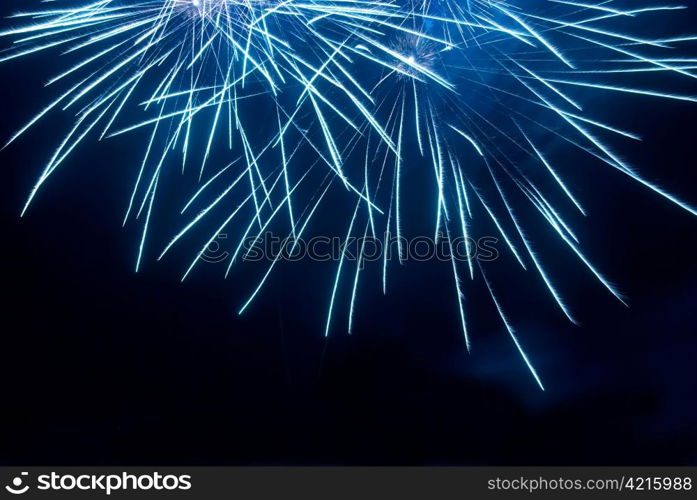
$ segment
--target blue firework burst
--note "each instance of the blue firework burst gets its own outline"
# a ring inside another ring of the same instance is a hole
[[[183,274],[187,277],[211,242],[232,223],[240,227],[225,273],[249,251],[244,244],[281,220],[287,225],[289,249],[295,247],[332,189],[346,189],[355,200],[346,213],[345,238],[328,302],[325,334],[329,334],[339,288],[350,287],[349,326],[351,330],[365,247],[359,245],[355,269],[348,268],[348,240],[354,236],[388,241],[396,235],[398,260],[403,258],[404,189],[414,164],[433,170],[435,240],[446,243],[466,346],[471,348],[465,303],[466,282],[480,278],[518,352],[541,388],[543,383],[519,340],[483,264],[474,258],[456,259],[453,243],[463,237],[468,255],[471,236],[480,233],[480,223],[494,227],[519,265],[539,277],[562,312],[573,322],[577,320],[536,247],[531,228],[546,226],[611,295],[624,302],[621,291],[587,258],[566,213],[571,209],[585,216],[584,204],[565,177],[570,164],[551,161],[550,144],[600,161],[696,216],[694,208],[638,174],[611,146],[612,135],[630,141],[641,139],[629,130],[596,117],[592,99],[598,93],[628,94],[692,103],[697,98],[661,89],[662,84],[678,78],[694,81],[697,64],[692,47],[697,37],[687,34],[649,36],[640,29],[644,20],[679,14],[684,6],[615,1],[392,0],[384,1],[337,0],[57,0],[47,9],[11,14],[13,26],[0,33],[15,43],[0,56],[2,62],[39,52],[59,52],[67,62],[65,71],[47,80],[47,92],[58,87],[55,97],[9,139],[8,146],[51,112],[72,113],[75,125],[61,137],[22,210],[24,214],[39,191],[82,141],[126,134],[144,134],[148,139],[123,218],[143,221],[135,268],[141,267],[153,211],[164,170],[197,168],[199,181],[181,214],[197,211],[158,255],[162,258],[204,221],[213,220],[216,228]],[[279,252],[239,311],[244,311],[261,290],[281,257]],[[383,290],[387,291],[388,260],[386,251],[382,267]],[[214,150],[230,158],[223,166],[211,160]],[[522,204],[537,217],[521,216]],[[128,123],[135,110],[142,119]]]

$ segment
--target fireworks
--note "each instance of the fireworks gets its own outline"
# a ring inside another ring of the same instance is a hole
[[[15,41],[0,57],[1,62],[38,52],[59,51],[69,64],[47,82],[47,92],[55,88],[55,97],[8,140],[9,146],[49,113],[66,112],[75,116],[74,125],[61,138],[22,210],[24,214],[39,191],[81,142],[124,134],[146,134],[149,140],[128,201],[124,222],[136,217],[143,224],[135,268],[141,265],[158,193],[165,188],[160,175],[167,169],[197,168],[200,184],[181,212],[211,198],[164,247],[160,259],[194,228],[222,211],[227,213],[183,274],[187,277],[215,236],[233,224],[242,229],[231,250],[226,272],[245,255],[244,241],[260,235],[279,220],[286,220],[291,249],[303,234],[333,188],[346,189],[356,200],[346,212],[346,237],[398,238],[398,258],[403,259],[401,232],[410,221],[404,216],[406,171],[415,162],[432,170],[434,237],[449,244],[453,280],[466,346],[471,349],[464,298],[466,281],[481,278],[512,341],[541,389],[542,381],[516,335],[483,265],[475,259],[456,260],[452,240],[478,234],[476,220],[493,226],[520,267],[538,275],[559,307],[572,322],[576,322],[527,228],[546,224],[608,292],[623,302],[621,292],[586,257],[565,212],[571,209],[585,215],[584,205],[564,176],[570,165],[554,165],[544,146],[553,141],[575,153],[599,160],[695,215],[695,209],[642,177],[610,147],[607,137],[640,140],[633,132],[595,118],[589,97],[608,92],[691,102],[697,98],[656,88],[656,78],[642,87],[641,76],[660,74],[660,80],[695,79],[690,47],[697,39],[692,35],[648,36],[638,28],[645,18],[674,15],[685,7],[674,5],[638,6],[632,1],[582,2],[559,0],[370,1],[345,0],[99,0],[89,3],[59,0],[45,10],[16,13],[10,17],[15,25],[0,34]],[[360,247],[355,271],[347,268],[346,245],[340,255],[328,307],[325,334],[330,330],[338,290],[345,285],[351,288],[349,326],[351,330],[364,250]],[[244,311],[260,291],[279,260],[276,256],[239,312]],[[215,150],[230,157],[224,166],[210,160]],[[537,220],[522,217],[518,205],[530,206]],[[388,257],[382,264],[383,289],[387,290]],[[567,206],[555,206],[551,200],[561,193]],[[143,119],[125,122],[137,112]],[[404,154],[409,146],[419,154]]]

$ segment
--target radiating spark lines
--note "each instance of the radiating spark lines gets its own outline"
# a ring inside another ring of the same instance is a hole
[[[184,273],[186,279],[217,234],[236,223],[242,236],[234,241],[225,274],[246,255],[245,242],[284,219],[291,250],[337,189],[348,192],[353,202],[332,210],[344,216],[344,241],[328,296],[325,335],[330,334],[340,289],[349,289],[348,331],[354,328],[367,235],[383,241],[385,249],[396,235],[398,263],[405,262],[403,236],[410,221],[408,214],[419,202],[404,195],[413,167],[432,170],[433,184],[427,187],[436,241],[446,240],[466,349],[473,349],[467,318],[467,297],[477,276],[538,387],[545,387],[514,328],[485,265],[468,257],[465,263],[455,257],[455,240],[464,237],[469,257],[471,237],[490,227],[500,236],[514,260],[532,276],[536,275],[562,313],[572,322],[577,321],[535,235],[539,227],[547,227],[604,289],[624,303],[622,292],[588,258],[566,212],[588,214],[585,201],[567,175],[573,165],[558,161],[546,149],[550,142],[568,149],[570,155],[604,163],[695,216],[697,209],[643,176],[613,149],[617,140],[643,140],[621,124],[606,122],[594,108],[595,96],[633,96],[695,104],[697,96],[671,91],[671,81],[694,82],[697,77],[696,36],[682,33],[651,34],[641,29],[647,19],[669,19],[687,7],[659,2],[643,5],[631,0],[465,0],[56,0],[34,2],[44,8],[13,13],[0,37],[13,41],[0,55],[4,64],[35,53],[60,54],[67,66],[44,85],[55,96],[9,138],[5,147],[19,140],[50,114],[65,113],[75,118],[72,127],[61,137],[20,212],[26,215],[39,192],[85,141],[129,134],[144,137],[145,145],[126,205],[124,224],[138,218],[142,228],[135,264],[139,270],[152,242],[148,231],[157,223],[153,208],[170,181],[169,171],[195,169],[199,183],[176,215],[190,218],[158,253],[160,259],[205,223],[216,227]],[[263,288],[280,258],[274,257],[239,312],[246,310]],[[348,265],[348,244],[353,237],[362,237],[354,271]],[[385,252],[380,280],[386,293],[391,263]]]

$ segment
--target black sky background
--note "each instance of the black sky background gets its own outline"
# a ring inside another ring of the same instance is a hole
[[[581,228],[584,245],[626,295],[631,308],[625,308],[591,281],[568,281],[571,298],[583,325],[569,326],[536,279],[511,275],[510,292],[523,302],[515,323],[548,388],[539,392],[483,297],[472,297],[474,352],[466,354],[447,270],[435,263],[413,263],[391,270],[390,293],[383,297],[375,283],[359,297],[355,333],[347,337],[341,313],[328,340],[322,334],[333,267],[305,263],[283,266],[248,313],[240,318],[235,311],[254,281],[235,274],[223,281],[220,266],[206,265],[185,284],[179,284],[181,266],[148,255],[141,273],[133,273],[139,225],[120,226],[142,149],[138,139],[127,137],[83,145],[47,185],[26,217],[19,218],[20,209],[43,165],[70,124],[70,117],[59,115],[46,120],[21,141],[0,153],[0,190],[2,300],[0,308],[0,392],[4,400],[0,429],[0,464],[524,464],[571,465],[598,464],[697,464],[696,218],[615,172],[574,155],[579,170],[572,182],[592,212]],[[687,200],[697,204],[696,105],[637,98],[607,99],[603,111],[646,138],[620,151],[648,177]],[[42,91],[42,82],[65,62],[41,55],[0,65],[1,137],[6,138],[52,95]]]

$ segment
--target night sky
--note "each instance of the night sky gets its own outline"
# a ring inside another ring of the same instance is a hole
[[[145,139],[134,135],[83,144],[42,191],[24,219],[18,214],[40,171],[71,122],[67,113],[49,117],[22,140],[1,152],[2,296],[0,308],[0,392],[4,399],[0,430],[0,464],[125,464],[259,464],[666,465],[697,464],[697,219],[608,167],[575,154],[572,184],[590,212],[578,227],[585,250],[629,299],[627,309],[568,258],[550,259],[582,326],[569,325],[534,273],[522,273],[503,261],[495,271],[517,328],[546,385],[540,392],[516,352],[485,295],[468,297],[474,348],[471,356],[465,351],[448,264],[433,262],[392,265],[387,297],[382,295],[378,269],[364,274],[352,336],[346,334],[345,296],[328,340],[323,327],[335,268],[329,263],[282,264],[254,305],[240,318],[236,312],[262,268],[243,269],[224,280],[221,265],[205,264],[182,285],[179,281],[188,250],[183,247],[173,259],[156,262],[159,246],[147,253],[141,273],[133,272],[140,225],[120,226]],[[650,179],[697,205],[696,105],[605,94],[602,113],[645,137],[641,143],[618,141],[620,153]],[[38,55],[0,65],[0,94],[3,98],[0,138],[7,138],[53,95],[42,91],[43,82],[66,62]],[[181,219],[153,230],[164,241]],[[697,93],[688,83],[681,91]]]

